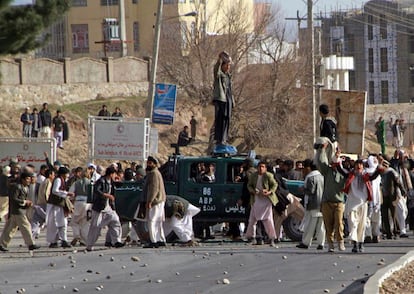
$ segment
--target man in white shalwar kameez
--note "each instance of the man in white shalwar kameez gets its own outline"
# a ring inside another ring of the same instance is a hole
[[[113,207],[113,203],[115,202],[115,197],[113,194],[113,189],[112,184],[117,174],[115,168],[110,166],[105,170],[105,176],[100,178],[94,185],[94,201],[92,207],[92,216],[87,239],[87,251],[92,251],[94,245],[98,239],[102,228],[108,225],[107,237],[109,245],[118,248],[125,246],[121,241],[122,229],[119,217]]]
[[[276,234],[273,219],[273,205],[276,205],[278,201],[275,192],[277,188],[277,183],[272,173],[267,172],[266,163],[261,161],[258,165],[258,170],[249,177],[248,184],[248,189],[251,196],[250,201],[251,207],[247,230],[246,231],[246,237],[252,240],[253,244],[257,244],[256,237],[256,230],[257,222],[261,220],[270,240],[270,246],[275,247]]]
[[[74,196],[74,193],[66,191],[65,187],[66,181],[69,176],[69,170],[65,167],[59,167],[58,174],[53,183],[51,194],[49,197],[47,206],[46,215],[47,232],[46,236],[47,242],[50,242],[49,248],[58,248],[58,241],[61,240],[61,246],[64,248],[70,248],[71,246],[67,241],[67,218],[66,214],[64,210],[66,198]]]
[[[172,231],[176,234],[180,242],[182,242],[189,246],[194,245],[192,238],[194,236],[193,229],[193,223],[192,218],[201,211],[199,208],[193,205],[186,200],[180,197],[172,195],[167,195],[167,199],[165,205],[165,211],[166,219],[164,223],[164,233],[167,237]]]
[[[372,200],[369,204],[365,230],[365,242],[379,243],[380,234],[381,234],[380,230],[381,226],[381,205],[382,201],[381,184],[381,176],[378,176],[377,178],[371,181],[372,191]],[[372,174],[375,172],[378,166],[378,160],[376,156],[370,155],[367,160],[368,166],[365,170],[367,173]]]
[[[349,238],[353,243],[352,253],[355,253],[364,251],[363,243],[365,238],[365,227],[368,207],[367,202],[372,201],[372,191],[371,180],[375,179],[379,173],[377,170],[371,177],[364,169],[364,164],[363,160],[359,159],[355,163],[354,168],[348,174],[344,190],[348,197],[347,198],[345,206],[345,215],[347,216],[349,232]]]
[[[318,171],[316,166],[311,159],[304,160],[304,168],[303,172],[305,176],[304,185],[305,201],[304,201],[306,210],[303,222],[304,224],[304,232],[302,238],[302,242],[295,247],[306,249],[310,246],[315,235],[318,244],[317,249],[320,250],[324,248],[326,233],[321,210],[321,205],[324,188],[324,178],[320,172]]]

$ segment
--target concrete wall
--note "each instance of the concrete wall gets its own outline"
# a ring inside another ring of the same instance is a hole
[[[40,105],[45,102],[60,104],[64,104],[92,100],[98,97],[131,96],[146,96],[148,91],[148,62],[134,57],[126,57],[117,59],[107,58],[102,60],[89,58],[84,58],[73,60],[66,58],[60,61],[43,58],[39,59],[0,59],[0,105],[5,105],[21,108],[28,105]]]

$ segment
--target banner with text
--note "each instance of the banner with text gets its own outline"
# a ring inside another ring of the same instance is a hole
[[[90,151],[89,156],[91,160],[96,159],[127,160],[135,161],[138,160],[143,160],[148,156],[149,144],[149,119],[129,118],[111,119],[100,117],[89,117],[90,134]]]
[[[174,120],[175,108],[176,102],[177,86],[172,84],[165,84],[157,83],[155,89],[152,120],[153,123],[164,124],[172,125]]]

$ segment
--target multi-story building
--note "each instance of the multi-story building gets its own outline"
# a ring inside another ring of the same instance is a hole
[[[368,91],[368,102],[372,104],[385,103],[410,102],[414,97],[414,5],[412,1],[400,0],[372,0],[365,4],[363,10],[355,10],[343,12],[333,12],[329,18],[322,19],[322,52],[325,57],[334,54],[338,56],[354,56],[354,66],[355,70],[350,72],[350,89]]]
[[[157,1],[150,0],[72,0],[70,9],[60,22],[57,23],[49,29],[50,39],[47,46],[37,51],[37,57],[61,58],[66,57],[77,58],[86,56],[98,58],[108,56],[119,57],[124,55],[141,57],[151,55],[152,51],[153,34],[153,30],[157,8]],[[121,38],[121,34],[120,11],[124,11],[125,27],[125,36]],[[124,9],[120,10],[120,4],[124,4]],[[121,50],[124,45],[126,50]]]
[[[72,0],[71,8],[64,17],[47,31],[50,36],[50,40],[46,46],[36,52],[37,57],[60,58],[66,57],[77,58],[88,56],[97,58],[109,56],[118,57],[126,55],[131,56],[143,57],[152,55],[155,23],[158,4],[159,0]],[[163,34],[174,38],[176,42],[180,43],[183,50],[187,47],[189,40],[207,35],[223,35],[228,33],[228,16],[224,13],[234,9],[243,10],[247,16],[245,25],[248,30],[253,31],[254,23],[253,6],[255,0],[163,0],[163,7],[162,30]],[[125,36],[122,36],[121,22],[124,18]]]

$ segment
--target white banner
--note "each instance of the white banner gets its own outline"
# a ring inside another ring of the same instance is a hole
[[[28,164],[32,164],[36,167],[36,171],[39,171],[41,165],[46,164],[45,157],[44,153],[47,152],[50,161],[52,165],[56,158],[56,140],[53,138],[0,138],[0,165],[4,166],[9,164],[11,159],[17,159],[19,164],[23,167]]]
[[[90,159],[132,160],[131,161],[139,160],[143,161],[148,156],[149,134],[149,119],[142,119],[122,118],[118,119],[98,117],[89,117],[90,135],[91,142],[90,146],[91,150]]]

